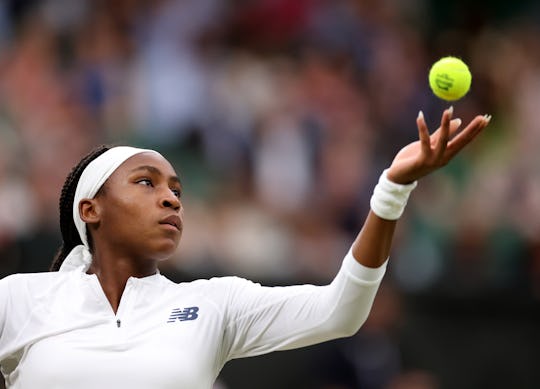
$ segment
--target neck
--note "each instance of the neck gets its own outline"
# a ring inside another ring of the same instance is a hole
[[[100,255],[97,253],[93,255],[92,263],[87,272],[89,274],[96,274],[103,290],[114,312],[117,312],[127,281],[131,277],[140,278],[152,275],[157,272],[157,262],[150,260],[136,261],[125,258],[117,257],[112,260],[107,260],[108,256]]]

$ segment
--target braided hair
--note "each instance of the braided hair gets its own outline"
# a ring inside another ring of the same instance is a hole
[[[60,224],[60,228],[63,242],[53,260],[50,271],[58,271],[67,256],[73,248],[82,243],[80,236],[73,220],[73,203],[77,186],[82,173],[89,163],[111,148],[102,144],[85,156],[71,171],[67,177],[62,189],[59,202]],[[92,236],[88,235],[88,244],[92,247],[91,237]]]

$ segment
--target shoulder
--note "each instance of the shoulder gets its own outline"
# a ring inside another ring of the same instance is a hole
[[[215,277],[207,279],[200,279],[188,282],[184,282],[176,283],[162,276],[163,281],[171,291],[176,291],[180,293],[190,293],[201,294],[208,298],[223,300],[235,295],[244,290],[255,287],[260,287],[260,285],[249,280],[235,276],[227,276],[223,277]]]
[[[180,288],[209,289],[216,289],[221,290],[240,286],[255,285],[259,285],[251,281],[240,277],[234,276],[226,276],[222,277],[215,277],[207,279],[198,279],[193,281],[176,283],[173,282],[164,277],[167,281],[176,287]]]
[[[57,280],[64,279],[67,277],[67,273],[55,272],[42,272],[38,273],[20,273],[12,274],[0,279],[0,284],[6,285],[7,284],[12,285],[34,283],[46,283],[53,282]]]
[[[19,294],[25,291],[43,291],[62,284],[69,278],[69,273],[51,272],[44,272],[40,273],[18,273],[7,276],[0,280],[0,291],[6,293],[15,293]]]
[[[170,300],[177,301],[191,301],[198,302],[193,304],[199,306],[213,307],[223,318],[232,317],[236,312],[241,311],[251,301],[255,300],[257,296],[260,296],[260,285],[244,278],[233,276],[226,276],[222,277],[215,277],[207,279],[200,279],[188,282],[184,282],[176,283],[169,281],[169,289],[161,295],[166,296],[164,301]]]

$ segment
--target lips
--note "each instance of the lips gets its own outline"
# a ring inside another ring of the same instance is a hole
[[[171,215],[161,220],[159,223],[160,224],[170,225],[175,227],[176,229],[180,231],[182,227],[182,222],[179,216],[175,215]]]

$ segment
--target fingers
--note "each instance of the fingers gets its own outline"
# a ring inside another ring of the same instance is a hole
[[[422,111],[420,111],[417,120],[420,141],[423,155],[433,162],[445,164],[476,137],[489,123],[491,119],[491,115],[477,115],[464,129],[459,130],[462,123],[460,119],[452,119],[453,111],[453,106],[444,111],[441,120],[441,126],[430,136]]]
[[[459,118],[455,118],[450,121],[450,125],[449,138],[451,139],[458,131],[463,121]],[[439,138],[440,133],[442,128],[438,128],[431,136],[431,140],[432,144],[435,144]]]
[[[462,123],[462,120],[459,118],[455,118],[450,121],[450,128],[449,135],[450,139],[457,133]]]
[[[454,138],[450,141],[448,145],[449,157],[451,158],[456,154],[474,139],[489,123],[491,119],[491,115],[478,115]]]
[[[443,113],[443,117],[441,119],[441,127],[435,131],[432,135],[429,134],[429,130],[425,122],[425,119],[422,111],[419,111],[417,119],[417,125],[419,133],[419,137],[421,144],[423,155],[431,155],[434,153],[437,155],[442,155],[449,139],[457,133],[462,122],[459,118],[450,120],[451,116],[453,113],[453,108],[451,107]],[[441,144],[441,133],[444,138]],[[431,147],[435,147],[434,151]],[[437,144],[439,148],[437,151]]]
[[[453,107],[451,106],[450,108],[444,111],[441,120],[441,124],[438,135],[435,145],[435,149],[434,149],[436,157],[442,157],[447,146],[448,142],[450,138],[450,123],[453,113]]]
[[[422,151],[425,155],[431,151],[431,143],[429,131],[425,122],[425,119],[422,111],[419,112],[417,119],[417,125],[419,134],[419,138],[421,145]]]

